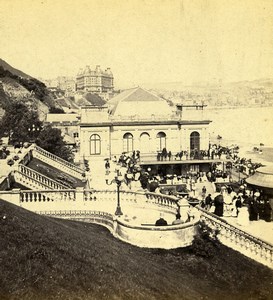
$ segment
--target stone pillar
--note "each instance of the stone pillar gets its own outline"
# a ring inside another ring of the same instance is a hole
[[[113,216],[113,235],[114,237],[118,237],[117,228],[118,224],[117,223],[118,216]]]
[[[18,188],[14,189],[12,189],[11,194],[11,198],[9,202],[10,202],[16,205],[21,206],[20,199],[20,189]]]
[[[76,187],[75,196],[75,201],[78,202],[83,202],[84,200],[84,188],[82,187]]]

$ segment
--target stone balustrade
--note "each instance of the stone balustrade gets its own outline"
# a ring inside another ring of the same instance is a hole
[[[106,227],[111,231],[113,231],[114,227],[114,218],[112,214],[100,211],[80,210],[58,210],[56,211],[52,210],[50,211],[35,211],[35,213],[46,216],[73,220],[78,221],[90,223],[96,223],[102,225]]]
[[[53,210],[51,211],[34,211],[39,214],[52,217],[75,220],[90,223],[94,223],[102,225],[108,228],[115,237],[123,241],[140,247],[172,249],[172,248],[185,247],[190,245],[197,231],[198,220],[197,220],[183,224],[166,226],[161,227],[157,226],[133,225],[111,214],[100,211],[76,210]]]
[[[18,194],[18,197],[14,204],[16,204],[33,211],[39,209],[39,210],[48,209],[49,205],[55,209],[60,209],[64,206],[68,209],[86,209],[86,208],[95,210],[97,209],[112,213],[116,210],[117,196],[117,191],[101,190],[86,190],[82,188],[75,188],[77,189],[47,190],[29,190],[23,191],[17,190]],[[171,219],[174,219],[177,209],[177,201],[174,196],[160,195],[153,193],[136,192],[124,191],[120,191],[121,206],[126,210],[124,211],[145,209],[156,212],[160,211],[168,214]]]
[[[212,228],[218,230],[219,233],[218,236],[219,241],[225,245],[238,251],[246,256],[255,260],[273,269],[273,246],[260,238],[255,237],[248,233],[230,224],[226,221],[221,218],[214,215],[205,210],[198,207],[201,213],[201,220],[204,220],[207,225]]]
[[[36,145],[33,145],[32,150],[33,148],[33,157],[34,157],[65,172],[66,173],[71,175],[79,179],[83,179],[82,175],[85,171],[75,165],[74,164],[62,159],[59,157],[51,153]]]
[[[167,195],[149,192],[142,192],[122,191],[121,189],[120,194],[123,202],[124,201],[125,201],[133,203],[133,202],[137,203],[139,199],[145,200],[145,202],[150,204],[159,205],[163,207],[168,207],[176,210],[177,208],[177,199],[176,197]],[[111,190],[84,190],[84,200],[87,201],[96,201],[100,199],[103,199],[103,201],[110,200],[116,200],[117,196],[117,191],[115,190],[109,191]]]
[[[19,163],[18,168],[18,169],[14,171],[14,177],[16,181],[17,182],[27,187],[34,189],[47,189],[54,190],[65,189],[68,187],[38,172],[24,165],[20,164]]]
[[[46,190],[42,191],[19,191],[19,200],[20,206],[24,207],[24,204],[38,203],[49,202],[60,202],[62,203],[72,201],[76,201],[76,191],[74,190],[59,190],[57,191]]]

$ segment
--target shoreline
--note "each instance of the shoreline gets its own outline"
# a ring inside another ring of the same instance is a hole
[[[207,107],[206,105],[206,111],[209,110],[209,111],[213,110],[217,111],[218,110],[229,110],[240,109],[244,109],[261,108],[273,108],[273,105],[259,105],[243,106],[212,106],[208,105]]]

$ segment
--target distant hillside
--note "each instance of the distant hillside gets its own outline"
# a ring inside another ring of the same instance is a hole
[[[144,84],[143,86],[157,93],[158,95],[170,100],[175,103],[194,104],[200,104],[202,103],[209,106],[218,106],[222,107],[237,106],[273,106],[273,79],[268,78],[250,81],[243,81],[227,83],[197,83],[193,85],[186,85],[181,82],[177,82],[150,84]]]
[[[255,262],[230,249],[220,245],[217,254],[213,257],[205,258],[191,253],[190,249],[183,249],[167,250],[138,248],[122,242],[113,237],[108,230],[98,225],[56,219],[40,216],[4,201],[0,200],[0,261],[1,265],[0,280],[0,299],[42,299],[118,299],[123,300],[132,299],[149,299],[153,300],[178,299],[192,300],[203,299],[221,300],[236,299],[273,299],[273,288],[272,283],[273,273],[270,269]]]
[[[11,103],[15,101],[20,101],[25,103],[29,107],[38,111],[40,118],[43,120],[45,116],[49,109],[57,106],[51,93],[43,83],[36,79],[27,75],[24,73],[12,67],[4,61],[0,59],[0,118],[3,113],[6,107]]]
[[[34,78],[32,77],[17,69],[16,69],[7,63],[7,62],[0,58],[0,66],[2,66],[4,70],[6,70],[15,75],[20,76],[26,78]]]

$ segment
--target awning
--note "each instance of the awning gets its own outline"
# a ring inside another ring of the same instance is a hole
[[[266,167],[261,167],[256,170],[255,174],[250,177],[246,179],[246,182],[251,185],[253,185],[264,188],[268,188],[273,189],[273,166],[268,166]]]

